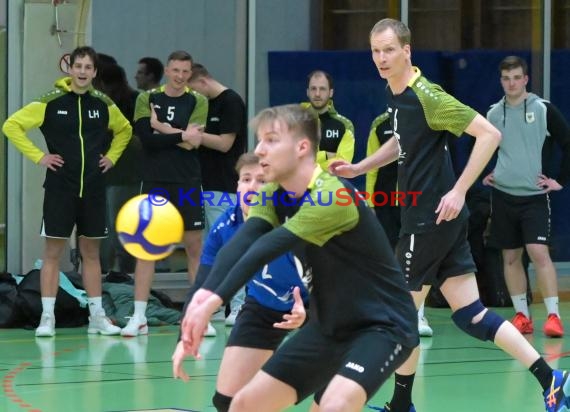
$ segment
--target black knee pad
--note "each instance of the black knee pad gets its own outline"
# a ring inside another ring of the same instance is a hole
[[[469,305],[459,309],[452,315],[452,319],[458,327],[470,335],[478,339],[485,341],[487,340],[494,341],[496,333],[505,320],[494,312],[488,310],[480,321],[476,323],[472,323],[473,318],[485,309],[480,300],[479,299]]]
[[[216,408],[217,412],[227,412],[229,409],[231,402],[233,398],[222,394],[216,391],[212,399],[214,407]]]

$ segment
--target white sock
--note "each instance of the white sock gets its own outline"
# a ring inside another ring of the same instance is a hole
[[[43,297],[41,298],[42,308],[42,314],[49,314],[53,316],[54,316],[55,303],[56,299],[55,297]]]
[[[422,303],[420,307],[418,309],[418,319],[420,319],[424,317],[424,313],[425,303]]]
[[[134,303],[134,312],[133,316],[138,318],[141,319],[146,318],[145,314],[146,316],[147,301],[139,301],[135,300]]]
[[[547,313],[548,314],[556,314],[559,318],[559,311],[558,306],[559,300],[558,296],[556,296],[552,297],[544,298],[544,303],[546,307]]]
[[[530,315],[528,306],[527,297],[526,293],[518,295],[511,295],[511,299],[516,313],[520,312],[524,314],[527,318],[530,318]]]
[[[99,315],[102,311],[104,315],[104,310],[102,306],[102,298],[103,297],[100,296],[96,297],[88,297],[88,304],[90,316]]]

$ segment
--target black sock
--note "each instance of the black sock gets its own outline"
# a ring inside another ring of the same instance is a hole
[[[546,390],[551,385],[552,381],[552,376],[553,370],[545,361],[542,357],[541,357],[531,365],[529,369],[539,382],[543,389]]]
[[[392,400],[389,402],[390,407],[390,411],[397,412],[409,412],[410,407],[412,403],[412,390],[415,374],[409,375],[400,375],[395,372],[395,387]]]

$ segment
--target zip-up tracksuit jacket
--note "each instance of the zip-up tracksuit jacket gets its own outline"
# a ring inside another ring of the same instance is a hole
[[[319,115],[312,107],[310,102],[302,102],[301,106],[312,111],[318,116],[321,133],[321,138],[317,155],[317,162],[326,172],[330,163],[334,160],[342,159],[348,162],[352,162],[355,146],[354,127],[351,121],[337,112],[335,108],[332,99],[327,104],[327,111]],[[327,158],[327,152],[335,153],[334,158]]]
[[[83,94],[76,94],[71,89],[71,78],[67,77],[57,80],[54,89],[20,109],[8,118],[2,128],[3,132],[22,153],[36,164],[46,154],[30,140],[26,133],[30,129],[39,128],[44,136],[49,154],[59,154],[65,163],[55,171],[47,169],[44,189],[67,192],[71,190],[81,197],[105,192],[105,181],[99,165],[101,156],[106,156],[115,164],[130,140],[133,128],[111,99],[104,94],[92,88]],[[109,130],[113,136],[111,142]]]

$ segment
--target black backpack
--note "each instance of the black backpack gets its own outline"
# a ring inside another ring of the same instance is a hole
[[[40,281],[40,270],[34,269],[26,274],[18,286],[17,304],[23,315],[24,326],[30,328],[36,328],[39,324],[42,311]],[[76,299],[60,287],[57,292],[55,308],[56,327],[76,327],[88,324],[88,309],[81,307],[77,299]]]
[[[17,289],[17,282],[10,273],[0,273],[0,328],[5,328],[21,326],[22,318],[21,312],[17,303],[18,290]]]

